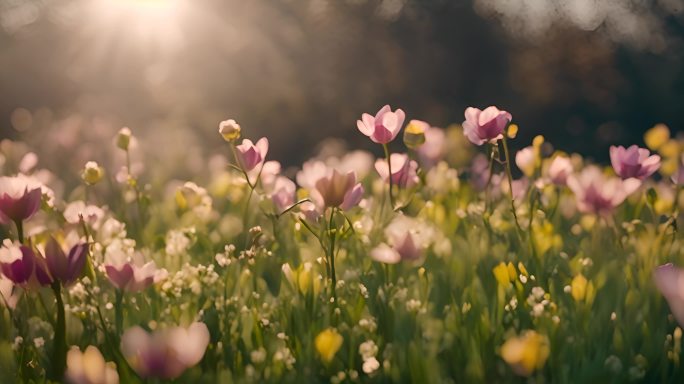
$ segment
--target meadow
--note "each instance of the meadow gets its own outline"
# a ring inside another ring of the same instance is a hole
[[[269,156],[269,139],[254,137],[234,120],[220,121],[215,139],[226,142],[223,153],[215,154],[192,180],[157,180],[153,177],[164,164],[142,161],[145,150],[136,140],[135,129],[123,128],[105,146],[114,146],[124,165],[108,169],[91,160],[80,169],[50,169],[50,162],[19,141],[4,140],[0,146],[0,348],[0,382],[34,383],[51,382],[87,383],[398,382],[561,382],[684,382],[681,366],[684,300],[684,247],[678,228],[682,199],[684,141],[672,136],[667,126],[657,125],[646,132],[643,143],[610,147],[611,165],[594,164],[580,155],[561,152],[539,135],[528,146],[518,141],[514,114],[493,107],[465,109],[465,121],[443,129],[406,116],[403,110],[386,107],[349,122],[349,135],[366,135],[383,156],[353,149],[336,156],[316,156],[291,173]]]

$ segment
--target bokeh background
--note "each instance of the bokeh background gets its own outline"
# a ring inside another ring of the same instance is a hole
[[[176,0],[0,0],[0,138],[19,138],[28,142],[43,159],[58,159],[77,170],[87,160],[98,160],[118,129],[128,125],[140,139],[149,159],[191,170],[203,166],[200,154],[225,151],[225,145],[216,132],[218,122],[228,118],[238,119],[247,138],[270,137],[272,158],[294,166],[315,153],[326,136],[343,139],[350,147],[372,148],[368,140],[357,132],[354,121],[364,112],[374,112],[386,103],[405,109],[407,115],[441,127],[462,122],[465,107],[495,105],[510,111],[522,129],[516,146],[528,145],[533,135],[544,134],[557,148],[586,154],[605,162],[609,144],[641,143],[643,132],[658,122],[667,124],[673,132],[684,129],[684,0]]]

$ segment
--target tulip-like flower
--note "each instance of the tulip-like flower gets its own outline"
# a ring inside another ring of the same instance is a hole
[[[445,145],[446,135],[443,129],[431,127],[425,131],[425,142],[417,150],[418,157],[421,165],[424,169],[431,168],[441,161],[445,154]]]
[[[370,138],[374,142],[380,144],[387,144],[395,139],[402,127],[405,119],[405,114],[403,110],[399,109],[392,111],[389,105],[386,105],[379,110],[375,116],[364,113],[361,120],[357,120],[357,127],[359,131]]]
[[[74,283],[81,275],[87,259],[89,246],[87,243],[76,244],[66,253],[58,242],[51,236],[45,247],[45,261],[50,282],[57,280],[61,282],[64,286],[68,286]],[[38,263],[37,273],[41,274],[45,272]],[[44,284],[45,278],[39,275],[39,280]]]
[[[328,328],[317,335],[314,341],[314,344],[317,351],[322,360],[327,364],[331,362],[336,354],[342,346],[344,339],[334,328]]]
[[[42,190],[42,184],[29,177],[20,174],[13,177],[0,177],[0,223],[19,222],[26,220],[33,216],[38,210],[41,204]]]
[[[536,167],[537,161],[537,155],[534,147],[529,146],[520,150],[516,153],[515,160],[517,167],[522,171],[524,175],[528,177],[532,177],[534,173]]]
[[[509,364],[515,373],[521,376],[529,376],[535,371],[543,368],[550,353],[549,341],[547,337],[531,330],[525,332],[522,336],[509,339],[502,345],[500,353],[504,361]]]
[[[121,128],[117,135],[116,139],[116,143],[117,147],[125,151],[128,151],[132,135],[132,134],[131,130],[127,127],[122,127],[124,128]]]
[[[561,186],[567,185],[567,180],[572,174],[574,169],[572,163],[568,157],[562,156],[556,156],[552,161],[547,171],[547,176],[551,183]]]
[[[26,246],[16,243],[12,243],[9,239],[5,239],[0,250],[0,268],[5,276],[15,284],[20,285],[26,285],[33,279],[36,262],[37,257],[32,249]]]
[[[275,206],[278,213],[283,212],[294,204],[296,188],[295,184],[289,179],[283,176],[280,176],[276,178],[274,185],[274,191],[271,196],[271,198]]]
[[[624,180],[614,177],[606,177],[597,166],[588,166],[578,175],[574,175],[568,179],[568,186],[574,193],[578,204],[578,208],[581,212],[588,213],[593,213],[606,216],[611,214],[614,208],[620,205],[627,197],[638,189],[641,185],[641,181],[634,178]]]
[[[5,305],[12,309],[16,308],[16,305],[19,300],[21,296],[21,290],[17,289],[14,282],[0,273],[0,305]]]
[[[65,378],[68,383],[77,384],[119,384],[119,377],[116,369],[116,365],[112,362],[105,362],[104,358],[100,352],[96,347],[91,345],[86,348],[83,352],[76,346],[71,347],[67,354],[67,369],[65,374]]]
[[[121,349],[124,356],[134,370],[143,378],[154,378],[166,380],[171,380],[180,376],[185,370],[198,364],[202,359],[210,340],[210,335],[205,323],[195,322],[187,328],[177,327],[157,331],[151,334],[137,326],[126,330],[123,335]]]
[[[421,231],[419,223],[412,219],[400,216],[396,219],[386,228],[385,232],[388,242],[381,244],[370,252],[370,256],[376,261],[387,264],[396,264],[402,261],[411,262],[416,262],[422,259],[426,246],[429,241],[427,234],[428,231]]]
[[[615,171],[622,179],[635,178],[643,180],[650,176],[660,168],[661,162],[660,156],[656,155],[650,155],[649,149],[641,148],[635,145],[628,147],[629,148],[610,146],[610,157],[612,165]]]
[[[236,140],[240,138],[241,128],[239,124],[233,119],[229,119],[219,123],[219,132],[226,141],[231,142]]]
[[[390,155],[390,160],[392,173],[391,178],[393,184],[398,186],[401,188],[409,188],[417,184],[419,180],[417,173],[418,164],[412,160],[405,154],[394,153]],[[375,164],[375,167],[382,180],[389,183],[389,167],[385,159],[378,159]]]
[[[308,190],[317,212],[320,213],[328,207],[338,207],[343,210],[347,210],[359,204],[363,196],[364,190],[362,185],[356,181],[356,173],[353,171],[341,172],[334,168],[329,167],[319,161],[305,163],[302,170],[297,175],[297,182],[304,188]],[[302,204],[302,208],[312,208]]]
[[[470,107],[465,110],[465,116],[466,120],[463,122],[464,134],[472,143],[479,146],[488,142],[493,142],[502,139],[507,125],[512,119],[512,115],[505,111],[499,110],[497,107],[491,106],[483,110],[476,108]]]
[[[258,140],[255,145],[250,139],[244,139],[242,144],[236,146],[237,151],[237,155],[244,170],[248,172],[254,169],[259,165],[263,163],[266,157],[269,147],[268,139],[264,137]]]
[[[672,313],[679,324],[684,327],[684,270],[676,267],[673,264],[669,263],[656,268],[653,274],[654,281],[656,286],[666,299],[672,312]]]
[[[155,278],[160,275],[153,260],[140,266],[133,262],[127,262],[119,265],[113,264],[106,264],[105,267],[106,274],[111,283],[117,288],[124,291],[133,292],[139,292],[149,287],[155,282]]]

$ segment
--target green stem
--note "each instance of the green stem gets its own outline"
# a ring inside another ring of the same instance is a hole
[[[65,372],[66,364],[67,347],[66,340],[66,319],[64,305],[61,293],[61,284],[56,280],[51,286],[56,299],[57,319],[55,330],[52,365],[52,369],[49,376],[50,379],[56,381],[61,381]]]
[[[331,211],[329,226],[328,230],[330,238],[329,258],[330,268],[330,272],[332,295],[335,305],[337,301],[336,296],[336,282],[335,259],[335,255],[334,248],[335,250],[336,231],[333,230],[333,222],[336,209],[334,206]]]
[[[383,144],[384,153],[387,161],[388,166],[388,170],[389,192],[390,203],[392,207],[393,211],[395,207],[395,202],[393,192],[392,170],[390,156],[390,152],[387,144]]]
[[[512,179],[512,175],[510,163],[510,159],[506,136],[505,134],[502,140],[506,165],[506,170],[509,187],[511,205],[511,209],[518,232],[520,236],[523,232],[518,220],[515,204],[513,192]]]
[[[23,224],[22,220],[16,220],[15,223],[17,230],[18,241],[22,244],[24,243],[24,235]]]
[[[123,328],[123,294],[122,290],[118,289],[116,290],[115,305],[115,328],[117,337],[121,337],[122,332]]]
[[[485,213],[488,213],[491,208],[490,199],[490,187],[493,175],[493,167],[495,155],[495,150],[496,146],[492,145],[489,163],[488,170],[487,182],[485,186]]]

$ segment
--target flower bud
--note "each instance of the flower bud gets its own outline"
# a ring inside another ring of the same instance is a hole
[[[411,120],[405,129],[403,139],[404,143],[407,147],[412,149],[416,149],[425,143],[425,133],[431,126],[425,122],[418,120]]]
[[[104,174],[104,170],[94,161],[90,161],[86,163],[86,164],[81,176],[85,183],[89,185],[94,185],[98,183],[102,178]]]
[[[127,151],[129,147],[131,136],[132,134],[130,129],[126,127],[124,127],[118,132],[117,137],[116,143],[117,147],[125,151]]]
[[[239,139],[241,134],[241,128],[239,124],[233,119],[229,119],[219,123],[219,132],[223,137],[225,141],[231,142]]]

